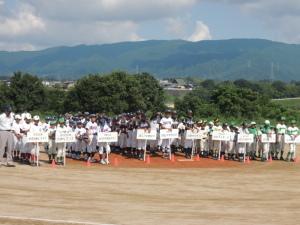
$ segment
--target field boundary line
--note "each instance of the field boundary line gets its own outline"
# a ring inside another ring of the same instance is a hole
[[[115,224],[110,224],[90,222],[73,221],[71,220],[56,220],[52,219],[38,218],[29,217],[13,216],[6,216],[0,215],[0,219],[5,219],[18,220],[22,220],[42,222],[47,222],[55,224],[61,223],[70,224],[77,224],[94,225],[113,225]]]

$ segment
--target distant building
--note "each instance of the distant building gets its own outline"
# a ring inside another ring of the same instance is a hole
[[[180,90],[178,91],[185,90],[192,90],[194,85],[186,83],[187,82],[183,79],[177,78],[170,78],[172,79],[160,80],[159,81],[160,86],[166,90]]]
[[[42,83],[44,86],[51,87],[59,87],[66,90],[71,88],[75,85],[75,81],[53,81],[43,80]]]

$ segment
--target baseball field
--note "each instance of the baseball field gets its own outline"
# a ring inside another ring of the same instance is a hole
[[[200,161],[184,161],[178,156],[175,163],[158,158],[152,158],[150,164],[131,159],[125,160],[118,156],[112,156],[111,161],[118,157],[118,165],[103,166],[94,164],[87,167],[84,162],[75,162],[69,159],[66,167],[58,167],[54,168],[42,161],[42,167],[35,167],[19,165],[15,168],[0,167],[0,224],[10,225],[31,224],[37,225],[44,224],[85,224],[89,225],[102,224],[113,224],[136,225],[151,224],[155,225],[176,224],[215,225],[219,224],[232,225],[252,225],[256,224],[279,225],[295,225],[300,224],[300,164],[277,161],[263,163],[259,162],[244,163],[200,159]]]

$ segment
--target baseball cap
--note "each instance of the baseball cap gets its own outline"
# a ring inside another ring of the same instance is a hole
[[[40,117],[37,115],[36,114],[33,118],[34,121],[36,121],[40,120]]]
[[[20,115],[18,114],[16,114],[15,117],[15,119],[17,119],[21,120],[22,119]]]
[[[25,115],[25,119],[31,120],[32,118],[31,114],[30,113],[26,113]]]

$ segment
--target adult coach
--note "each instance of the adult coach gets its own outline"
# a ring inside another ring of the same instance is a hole
[[[4,112],[0,116],[0,159],[1,165],[4,164],[4,159],[5,147],[7,147],[6,158],[6,166],[9,167],[14,167],[16,166],[12,164],[12,153],[14,146],[14,135],[12,127],[13,126],[14,118],[12,114],[12,109],[9,105],[3,107]]]

